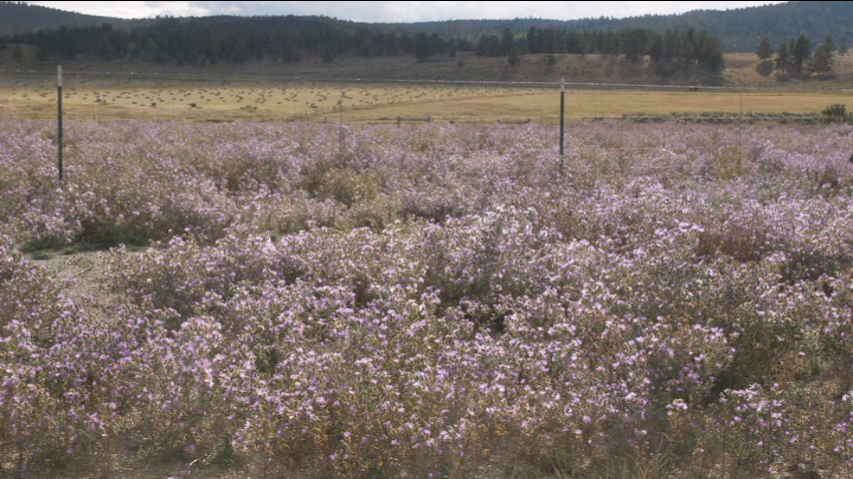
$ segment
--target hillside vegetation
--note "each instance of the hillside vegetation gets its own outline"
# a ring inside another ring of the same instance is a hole
[[[220,63],[228,70],[244,65],[285,74],[308,75],[313,78],[365,77],[377,80],[415,79],[440,80],[548,81],[562,80],[619,83],[714,85],[756,83],[767,85],[773,80],[837,79],[835,52],[847,52],[845,31],[833,37],[831,28],[821,31],[822,37],[810,38],[808,26],[816,14],[826,15],[827,5],[819,2],[813,15],[802,14],[791,36],[777,40],[778,32],[754,27],[751,36],[764,31],[759,55],[763,61],[753,66],[748,57],[736,57],[734,63],[725,61],[723,40],[703,28],[668,28],[650,21],[658,17],[642,17],[646,23],[632,23],[633,19],[625,19],[616,30],[601,19],[600,29],[579,31],[547,21],[519,32],[517,24],[495,34],[476,28],[477,22],[460,23],[453,34],[430,32],[431,23],[392,27],[380,24],[360,24],[323,17],[242,17],[164,18],[135,23],[122,22],[72,26],[0,36],[0,64],[12,69],[59,62],[99,63],[110,70],[130,64],[135,70],[157,71],[174,66],[204,67],[198,72],[209,72]],[[744,19],[755,15],[754,8],[738,12],[704,12],[729,16],[728,28],[751,28]],[[1,3],[0,9],[12,9],[16,19],[27,5]],[[844,18],[845,1],[833,11]],[[789,9],[802,6],[796,2],[777,6]],[[780,11],[762,10],[769,19]],[[694,12],[676,18],[692,18],[703,12]],[[31,17],[39,17],[43,10],[33,9]],[[785,16],[778,21],[789,24],[794,20]],[[407,57],[417,59],[418,63],[410,66]],[[743,72],[745,68],[754,68],[756,74]]]
[[[43,6],[27,4],[20,2],[2,1],[0,5],[0,35],[21,33],[62,27],[99,25],[106,22],[116,26],[142,25],[149,22],[149,20],[127,20],[118,18],[81,14]]]
[[[853,1],[795,1],[780,4],[721,11],[698,10],[678,15],[650,15],[620,19],[606,17],[564,21],[534,18],[497,20],[458,20],[434,22],[373,24],[339,21],[332,21],[337,28],[353,31],[366,27],[385,33],[394,32],[411,36],[423,33],[457,41],[475,42],[481,35],[499,35],[507,29],[516,34],[526,33],[531,27],[577,32],[592,31],[616,31],[630,29],[646,29],[659,32],[669,29],[690,30],[704,30],[719,39],[725,52],[754,51],[763,37],[769,37],[775,44],[802,33],[818,40],[829,34],[840,43],[853,43],[853,32],[849,27],[853,12]],[[84,15],[43,7],[19,4],[14,2],[0,2],[0,34],[20,33],[64,26],[91,26],[109,23],[118,28],[131,29],[149,25],[158,19],[127,20]]]

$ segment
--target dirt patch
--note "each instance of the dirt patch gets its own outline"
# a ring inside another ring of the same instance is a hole
[[[105,282],[109,274],[106,258],[111,253],[106,251],[82,252],[71,254],[57,254],[46,259],[33,260],[33,264],[44,268],[52,279],[56,281],[64,295],[89,313],[90,318],[95,321],[107,321],[112,316],[111,312],[118,303],[118,299],[107,290]]]

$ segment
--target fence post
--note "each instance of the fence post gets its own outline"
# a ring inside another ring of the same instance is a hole
[[[561,78],[560,110],[560,157],[559,170],[561,176],[564,172],[564,129],[565,121],[564,123],[565,101],[565,80]]]
[[[62,68],[60,64],[57,68],[57,78],[58,100],[58,169],[59,179],[63,181],[63,111],[62,102],[63,96],[62,91],[63,87],[62,76]]]
[[[342,83],[341,88],[341,96],[339,114],[339,155],[342,155],[343,151],[344,141],[344,132],[342,124],[344,104],[344,87]]]
[[[743,87],[741,87],[740,90],[740,115],[743,115]]]

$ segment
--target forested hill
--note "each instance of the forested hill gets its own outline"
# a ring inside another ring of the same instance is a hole
[[[533,27],[571,32],[614,31],[640,29],[662,32],[673,29],[704,31],[719,39],[724,51],[754,52],[762,38],[769,37],[775,45],[802,34],[817,40],[831,35],[837,44],[853,44],[853,1],[796,1],[780,4],[723,11],[700,10],[678,15],[649,15],[622,19],[602,18],[565,21],[542,19],[484,20],[458,20],[435,22],[370,24],[341,21],[325,18],[325,24],[349,33],[364,28],[369,28],[371,32],[405,34],[411,37],[423,33],[430,35],[435,34],[443,39],[475,43],[484,35],[501,35],[507,28],[515,34],[525,34]],[[101,25],[106,22],[118,29],[130,30],[150,26],[163,19],[127,20],[78,14],[45,7],[24,4],[20,2],[0,2],[0,35],[55,28],[60,26]]]
[[[483,34],[497,34],[508,28],[514,32],[526,32],[531,27],[554,29],[573,32],[596,31],[617,31],[631,29],[644,29],[661,32],[671,29],[704,31],[720,40],[725,52],[755,52],[762,38],[769,37],[774,45],[802,34],[814,39],[824,39],[829,33],[837,43],[853,44],[853,1],[795,1],[779,4],[722,11],[710,10],[699,10],[677,15],[649,15],[619,19],[604,17],[565,21],[542,19],[484,20],[459,20],[410,24],[387,24],[382,26],[406,31],[410,27],[429,34],[436,33],[441,36],[477,38]]]
[[[567,22],[566,28],[602,30],[612,29],[641,28],[654,30],[671,29],[701,29],[720,39],[724,50],[732,52],[754,52],[763,37],[769,37],[774,45],[801,34],[816,39],[822,39],[830,35],[839,43],[853,43],[853,1],[796,1],[779,4],[724,11],[703,10],[668,16],[653,15],[616,20],[579,20],[574,24]]]
[[[0,34],[10,34],[57,28],[61,26],[87,26],[108,23],[116,27],[124,27],[131,28],[140,26],[151,22],[151,20],[128,20],[117,18],[81,14],[37,5],[31,5],[20,2],[7,2],[0,2]]]
[[[412,55],[423,61],[439,55],[454,57],[458,50],[488,57],[506,57],[510,66],[518,66],[524,54],[550,54],[551,65],[555,64],[554,54],[603,54],[616,57],[622,56],[635,63],[648,56],[659,75],[669,78],[697,71],[719,76],[725,66],[719,40],[705,32],[668,30],[664,33],[641,29],[614,31],[571,32],[531,27],[526,33],[515,33],[507,29],[499,35],[483,34],[476,42],[444,38],[423,32],[413,35],[363,26],[353,29],[356,24],[322,17],[237,17],[223,16],[194,18],[167,18],[151,26],[128,31],[114,28],[107,22],[99,26],[69,27],[0,37],[0,51],[11,50],[11,61],[16,62],[66,60],[127,60],[202,66],[224,62],[238,64],[256,60],[289,63],[299,62],[306,58],[320,58],[329,63],[345,57],[371,57]],[[24,54],[25,49],[36,54]]]

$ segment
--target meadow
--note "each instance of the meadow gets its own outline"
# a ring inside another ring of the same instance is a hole
[[[0,434],[0,477],[651,478],[844,478],[853,475],[853,172],[853,126],[742,124],[726,126],[668,123],[576,122],[567,127],[565,157],[558,155],[558,129],[539,125],[474,125],[338,126],[304,122],[68,121],[65,181],[56,179],[54,121],[0,120]],[[64,277],[47,266],[62,257],[97,262],[97,275]]]
[[[63,117],[76,120],[149,119],[156,120],[231,121],[308,120],[321,123],[396,123],[397,117],[440,122],[494,123],[501,120],[556,124],[560,114],[559,82],[514,83],[509,81],[497,82],[392,81],[378,82],[350,80],[297,80],[291,76],[277,80],[271,72],[260,67],[258,73],[148,72],[123,71],[114,73],[73,71],[64,74]],[[802,90],[793,85],[782,86],[752,85],[725,88],[703,87],[648,86],[639,88],[623,85],[607,86],[598,81],[573,83],[570,76],[566,96],[566,116],[572,119],[599,118],[619,118],[625,115],[665,116],[671,114],[702,114],[708,112],[743,115],[819,114],[825,106],[841,103],[853,108],[850,91],[833,84],[832,88]],[[50,119],[57,116],[56,74],[19,71],[0,74],[0,114],[7,118]]]
[[[202,75],[152,74],[138,76],[127,72],[114,75],[65,74],[63,97],[64,115],[72,119],[130,119],[134,118],[216,120],[255,119],[311,119],[325,122],[328,115],[337,121],[342,102],[345,111],[372,109],[385,106],[430,104],[438,113],[445,103],[451,104],[461,99],[486,98],[496,101],[502,98],[528,95],[541,92],[533,88],[521,88],[504,85],[477,85],[429,83],[366,83],[354,82],[343,85],[333,82],[281,81],[255,76],[215,75],[211,78]],[[23,118],[51,118],[57,115],[56,77],[42,74],[7,74],[0,84],[0,110],[10,117]]]

